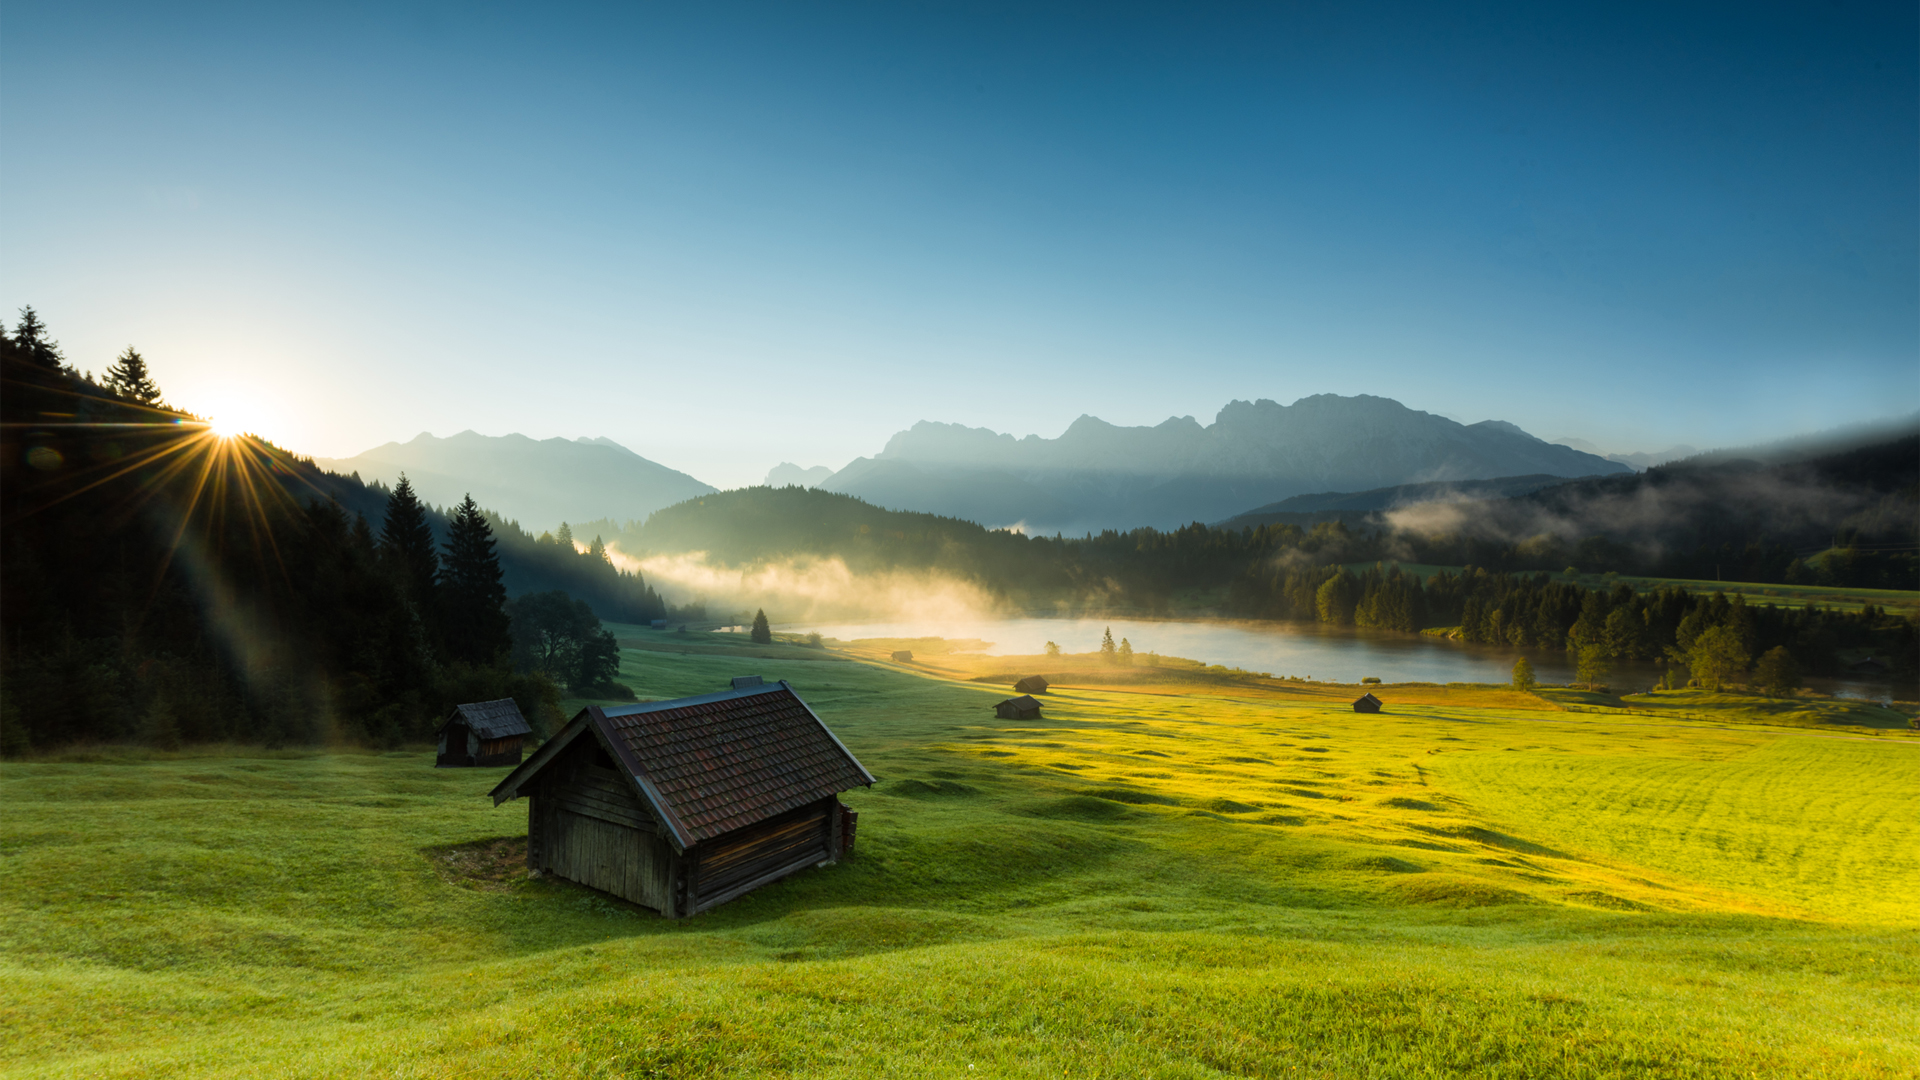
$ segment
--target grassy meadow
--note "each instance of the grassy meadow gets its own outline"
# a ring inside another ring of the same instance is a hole
[[[882,783],[845,797],[861,814],[856,854],[677,924],[565,881],[528,880],[517,864],[525,804],[493,808],[483,795],[505,770],[433,770],[430,752],[98,751],[4,765],[0,845],[0,962],[6,969],[0,1072],[10,1076],[911,1077],[1906,1077],[1920,1070],[1920,737],[1888,726],[1779,724],[1739,703],[1698,699],[1664,714],[1467,687],[1384,687],[1385,715],[1352,714],[1351,690],[1180,667],[1116,673],[1053,658],[1064,677],[1036,721],[995,720],[1000,659],[938,653],[895,665],[884,642],[827,650],[623,629],[623,678],[645,699],[712,691],[739,673],[789,678]]]

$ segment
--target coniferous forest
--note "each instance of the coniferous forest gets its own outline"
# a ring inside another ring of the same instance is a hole
[[[1913,619],[1881,611],[1762,606],[1682,589],[1591,589],[1544,570],[1563,558],[1606,569],[1607,544],[1561,545],[1320,523],[1111,531],[1076,538],[1028,536],[934,515],[890,511],[823,490],[755,488],[704,496],[627,525],[599,521],[536,536],[466,500],[451,509],[425,505],[404,478],[391,488],[317,470],[312,463],[253,436],[224,438],[165,396],[141,354],[129,347],[98,380],[75,369],[29,308],[10,332],[0,326],[6,381],[3,525],[0,750],[13,753],[83,740],[397,743],[427,736],[452,703],[512,695],[537,729],[554,723],[563,691],[619,696],[616,648],[598,622],[704,617],[697,605],[675,610],[638,574],[614,566],[606,539],[632,554],[698,551],[726,566],[782,559],[840,558],[856,573],[926,570],[973,583],[1011,610],[1173,612],[1201,592],[1231,617],[1320,622],[1402,632],[1449,626],[1466,642],[1567,649],[1598,660],[1697,659],[1702,640],[1747,664],[1780,649],[1799,672],[1834,674],[1849,651],[1872,650],[1909,678],[1919,652]],[[1689,566],[1712,558],[1787,578],[1909,584],[1911,553],[1837,549],[1813,563],[1762,540],[1675,555]],[[1822,467],[1897,474],[1915,450],[1909,439]],[[1906,528],[1911,492],[1893,491],[1868,517],[1884,532]],[[1394,560],[1445,564],[1450,557],[1470,565],[1422,577],[1400,571]]]
[[[309,462],[253,436],[223,438],[189,412],[166,401],[155,375],[130,347],[99,380],[72,367],[30,308],[10,331],[0,326],[0,362],[4,367],[0,588],[5,607],[0,653],[0,750],[13,753],[78,741],[135,739],[160,745],[231,740],[280,745],[345,741],[385,746],[425,738],[453,703],[513,696],[537,730],[555,721],[564,677],[514,662],[507,592],[564,588],[598,618],[658,618],[666,607],[636,574],[616,570],[604,556],[545,545],[467,500],[447,513],[420,503],[404,480],[391,490],[316,470]]]

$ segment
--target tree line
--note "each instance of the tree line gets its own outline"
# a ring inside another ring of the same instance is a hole
[[[979,586],[1013,609],[1085,614],[1112,611],[1165,615],[1203,603],[1245,618],[1326,622],[1406,632],[1455,626],[1466,641],[1573,650],[1603,645],[1604,659],[1657,659],[1692,650],[1699,618],[1733,618],[1744,655],[1751,658],[1785,648],[1806,673],[1838,672],[1843,650],[1872,650],[1910,677],[1920,650],[1914,646],[1915,622],[1872,606],[1853,612],[1821,607],[1777,608],[1671,587],[1640,594],[1623,584],[1594,590],[1556,574],[1474,565],[1421,578],[1392,563],[1409,552],[1400,537],[1335,521],[1228,528],[1195,523],[1175,530],[1113,530],[1079,537],[1029,536],[936,515],[885,510],[844,495],[812,489],[762,487],[708,495],[657,512],[644,523],[599,523],[635,554],[701,551],[730,566],[784,558],[841,558],[857,573],[897,569],[939,571]]]
[[[12,329],[0,324],[4,456],[0,458],[0,604],[0,751],[13,754],[80,741],[144,740],[158,745],[231,740],[280,745],[345,740],[385,746],[425,738],[453,703],[512,697],[538,730],[557,721],[561,688],[613,690],[618,652],[587,605],[563,594],[569,612],[563,632],[588,644],[535,658],[520,648],[506,594],[512,576],[581,583],[621,615],[639,616],[662,609],[646,583],[588,555],[517,561],[503,554],[495,518],[467,499],[445,515],[422,503],[404,479],[390,490],[329,474],[257,437],[219,439],[198,417],[168,404],[143,356],[129,347],[99,379],[70,365],[33,310],[26,309]],[[524,535],[505,530],[510,550]]]

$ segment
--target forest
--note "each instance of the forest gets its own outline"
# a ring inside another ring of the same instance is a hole
[[[584,552],[533,536],[467,501],[445,511],[421,504],[404,480],[392,490],[319,471],[309,462],[255,437],[222,438],[192,413],[169,405],[141,355],[130,347],[99,380],[71,366],[30,308],[12,330],[0,326],[5,446],[0,472],[4,629],[0,631],[0,752],[15,754],[76,741],[138,740],[158,745],[230,740],[279,745],[343,741],[385,746],[425,738],[453,703],[512,696],[537,728],[555,723],[561,690],[608,682],[598,621],[661,618],[668,609],[638,575],[613,568],[602,549]],[[572,620],[590,660],[517,665],[507,596],[559,591],[584,606],[591,628]]]
[[[1327,622],[1407,632],[1454,626],[1465,641],[1580,650],[1603,642],[1611,659],[1660,659],[1688,649],[1707,626],[1728,625],[1750,659],[1784,647],[1809,674],[1835,673],[1846,650],[1871,650],[1911,676],[1917,653],[1914,620],[1870,605],[1859,611],[1764,606],[1674,587],[1639,594],[1625,585],[1592,589],[1545,572],[1513,568],[1513,558],[1422,578],[1393,568],[1396,561],[1438,563],[1436,556],[1502,550],[1498,545],[1442,536],[1411,547],[1408,535],[1385,528],[1350,528],[1342,521],[1221,528],[1196,523],[1176,530],[1111,531],[1077,538],[1030,536],[934,515],[883,510],[847,496],[810,489],[761,487],[710,495],[656,512],[644,523],[594,522],[631,555],[700,551],[728,566],[784,559],[842,558],[857,574],[901,569],[944,573],[981,587],[1011,610],[1090,614],[1108,610],[1164,615],[1188,608],[1183,598],[1219,595],[1222,614],[1244,618]]]

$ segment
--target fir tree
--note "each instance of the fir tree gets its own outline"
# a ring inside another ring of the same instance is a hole
[[[389,495],[386,515],[380,536],[381,554],[391,565],[404,585],[408,597],[425,621],[433,623],[435,593],[440,564],[426,510],[403,472],[398,484]]]
[[[1099,649],[1102,659],[1109,663],[1116,662],[1117,648],[1108,626],[1104,633],[1102,642]]]
[[[440,582],[446,647],[450,658],[477,665],[489,664],[511,648],[509,619],[504,610],[506,595],[491,527],[469,493],[455,512],[449,528]]]
[[[152,377],[146,361],[130,344],[106,372],[104,385],[120,397],[151,407],[160,407],[162,403],[162,392]]]
[[[562,546],[570,553],[575,552],[573,533],[568,523],[563,521],[560,525],[555,535],[556,542]]]
[[[756,611],[751,628],[751,640],[756,643],[769,644],[772,640],[769,621],[763,609]]]
[[[1118,662],[1122,665],[1131,665],[1133,661],[1134,651],[1128,639],[1124,637],[1120,641],[1117,651]]]
[[[20,319],[11,336],[12,351],[45,368],[56,371],[62,369],[64,359],[57,343],[46,337],[46,328],[30,305],[21,309]]]

